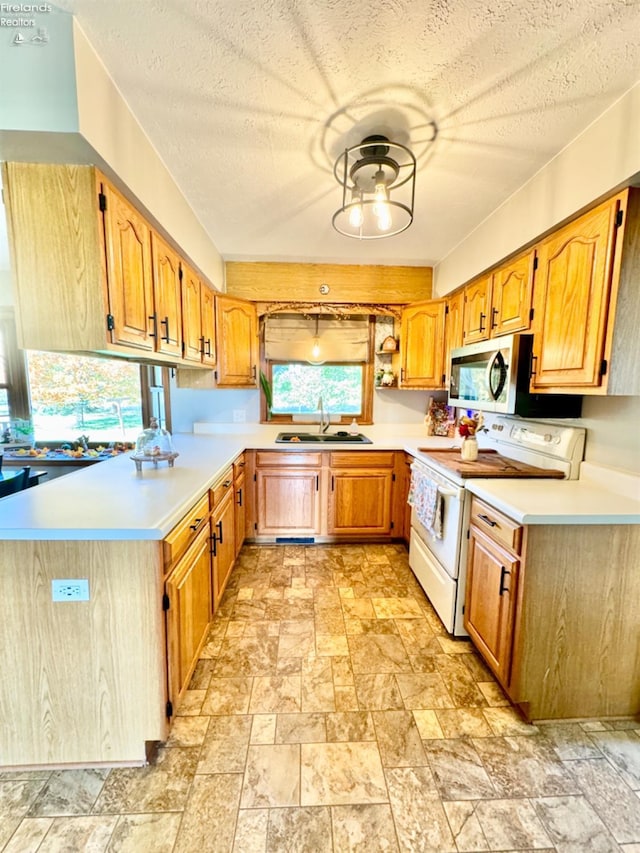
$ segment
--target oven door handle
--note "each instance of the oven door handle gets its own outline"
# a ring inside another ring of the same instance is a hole
[[[458,490],[443,488],[438,485],[437,489],[439,494],[443,496],[454,497],[458,497]]]

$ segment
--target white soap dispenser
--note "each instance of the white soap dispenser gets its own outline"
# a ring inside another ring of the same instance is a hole
[[[349,428],[349,433],[352,435],[358,435],[359,433],[359,428],[357,422],[355,418],[353,418]]]

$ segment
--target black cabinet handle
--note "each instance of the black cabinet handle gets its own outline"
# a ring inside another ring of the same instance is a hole
[[[482,312],[480,314],[480,322],[479,327],[477,331],[481,333],[485,331],[484,324],[485,319],[486,321],[486,316],[487,315]]]
[[[162,340],[168,343],[170,342],[169,329],[169,319],[167,315],[163,320],[160,321],[160,324],[165,326],[165,335],[161,336],[161,340]]]
[[[498,522],[494,521],[487,516],[483,514],[479,514],[476,516],[487,524],[492,527],[498,526]]]
[[[154,313],[153,315],[149,315],[147,318],[153,322],[153,332],[149,332],[149,336],[152,337],[156,337],[157,335],[157,315]]]
[[[205,355],[208,357],[212,356],[211,355],[211,339],[207,337],[206,342],[206,350]]]
[[[222,520],[219,520],[216,525],[218,528],[219,533],[218,540],[222,545],[223,543],[223,533]]]
[[[538,356],[532,354],[531,359],[530,374],[530,378],[534,377],[536,374],[536,370],[534,370],[534,363],[535,361],[537,367],[537,364]]]
[[[217,547],[216,549],[217,538],[215,534],[213,534],[210,538],[212,545],[212,547],[210,552],[213,556],[217,556]]]
[[[243,506],[243,503],[242,488],[237,489],[237,495],[238,497],[237,501],[237,505],[241,507]]]
[[[194,530],[195,531],[199,526],[203,520],[203,516],[195,519],[193,524],[191,526],[190,524],[190,529]]]
[[[502,596],[504,592],[510,592],[509,588],[505,587],[504,585],[506,577],[510,575],[510,573],[505,566],[502,566],[501,569],[500,586],[499,591],[499,595]]]
[[[493,329],[497,327],[496,317],[498,313],[499,313],[497,308],[492,308],[492,312],[491,327]]]
[[[201,356],[205,356],[205,340],[204,336],[199,337],[200,345],[200,352]]]
[[[227,480],[223,482],[223,488],[227,488],[231,485],[231,481],[229,480]]]

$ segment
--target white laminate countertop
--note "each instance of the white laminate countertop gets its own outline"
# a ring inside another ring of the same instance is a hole
[[[280,425],[235,424],[231,425],[200,426],[199,434],[177,434],[173,436],[174,448],[179,454],[172,469],[162,462],[157,468],[145,463],[139,476],[128,453],[83,469],[0,500],[0,540],[162,540],[191,507],[222,475],[237,455],[246,449],[277,450],[285,453],[315,450],[403,450],[417,456],[419,448],[446,449],[457,443],[452,439],[426,436],[423,425],[376,425],[363,427],[362,431],[373,441],[370,445],[333,443],[284,445],[275,443],[276,434],[284,428]],[[640,494],[612,492],[603,495],[602,487],[591,481],[467,480],[467,488],[524,524],[640,524]]]
[[[163,461],[156,468],[145,462],[139,476],[128,453],[83,469],[0,500],[0,540],[162,540],[191,507],[224,472],[239,453],[246,449],[267,449],[288,452],[327,450],[405,449],[416,452],[418,447],[451,447],[452,439],[425,437],[423,426],[364,427],[363,432],[373,440],[373,444],[275,444],[276,435],[283,429],[282,425],[241,424],[196,434],[177,434],[173,436],[174,448],[179,454],[172,469]]]
[[[582,462],[579,480],[489,479],[468,479],[465,484],[468,490],[520,523],[531,525],[577,525],[616,524],[632,525],[640,524],[640,477],[627,474]]]

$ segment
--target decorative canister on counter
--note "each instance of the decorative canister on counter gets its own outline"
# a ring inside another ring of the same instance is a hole
[[[470,436],[464,437],[461,446],[461,457],[463,461],[476,461],[478,457],[478,445],[477,438],[475,436]]]
[[[135,454],[130,457],[135,463],[137,472],[141,473],[143,462],[152,462],[155,468],[160,461],[167,461],[169,467],[173,467],[175,458],[180,454],[174,451],[170,433],[165,429],[160,427],[157,420],[151,417],[149,428],[142,431],[137,438]]]

